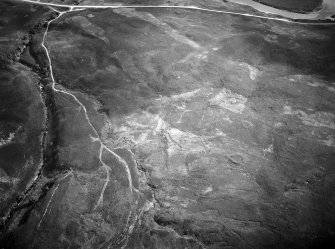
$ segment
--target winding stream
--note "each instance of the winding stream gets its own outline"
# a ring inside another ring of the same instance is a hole
[[[279,9],[253,1],[254,0],[228,0],[231,2],[249,6],[261,12],[277,15],[279,15],[286,18],[293,19],[315,20],[324,20],[329,19],[335,21],[335,18],[330,17],[335,14],[335,1],[333,0],[323,0],[322,7],[320,10],[314,12],[308,13],[297,13]]]

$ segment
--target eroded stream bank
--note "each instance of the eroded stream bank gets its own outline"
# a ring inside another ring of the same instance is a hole
[[[14,214],[22,209],[33,209],[36,202],[37,202],[46,195],[48,191],[52,186],[54,180],[51,178],[45,178],[46,169],[55,167],[57,164],[58,144],[57,127],[58,119],[57,110],[52,89],[52,84],[50,84],[50,76],[48,70],[48,65],[40,45],[42,41],[44,32],[46,28],[46,24],[57,17],[56,13],[51,11],[48,18],[46,16],[44,20],[39,20],[37,24],[29,31],[29,38],[27,44],[24,49],[20,49],[21,54],[17,56],[17,63],[20,63],[28,68],[38,79],[35,83],[38,90],[43,101],[44,109],[44,126],[41,137],[40,149],[41,159],[39,165],[33,174],[25,190],[20,194],[3,215],[1,218],[1,230],[6,229],[6,225]]]

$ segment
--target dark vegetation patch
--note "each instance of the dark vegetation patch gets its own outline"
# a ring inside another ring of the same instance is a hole
[[[29,33],[33,27],[39,24],[45,18],[45,14],[49,12],[48,8],[42,6],[16,2],[14,1],[5,0],[0,2],[0,26],[1,30],[0,53],[0,65],[2,68],[6,64],[4,60],[8,62],[8,60],[17,61],[20,55],[29,41]]]
[[[1,177],[5,181],[1,183],[0,192],[1,200],[0,209],[1,221],[0,227],[6,216],[2,217],[9,209],[13,205],[21,199],[29,183],[40,165],[41,153],[41,140],[43,132],[45,119],[43,110],[44,106],[43,100],[39,90],[37,76],[28,68],[19,63],[21,55],[26,48],[30,41],[31,35],[42,28],[41,24],[49,11],[46,7],[4,0],[0,4],[0,27],[1,31],[0,38],[0,127],[0,139],[7,141],[4,145],[0,146],[0,165]]]
[[[284,75],[296,72],[303,74],[307,74],[318,75],[326,80],[332,80],[335,76],[334,70],[335,66],[335,46],[333,42],[335,35],[334,29],[330,26],[321,26],[313,25],[302,27],[299,25],[280,23],[270,21],[272,28],[268,24],[260,23],[259,20],[253,20],[252,31],[251,34],[250,23],[234,23],[233,25],[238,32],[244,32],[239,35],[222,41],[223,54],[227,54],[230,58],[249,63],[254,66],[264,68],[275,65],[284,67],[289,71],[283,71]],[[300,33],[294,31],[300,29]]]
[[[48,45],[51,49],[51,56],[54,63],[55,73],[60,82],[70,88],[80,90],[97,96],[106,112],[117,114],[128,113],[132,110],[141,106],[143,102],[147,102],[148,96],[154,96],[160,93],[169,91],[164,83],[164,69],[169,63],[166,59],[177,52],[173,51],[169,51],[170,45],[174,40],[164,34],[163,30],[149,22],[136,18],[127,18],[121,15],[112,13],[109,9],[98,13],[94,11],[92,13],[97,17],[88,19],[92,24],[105,29],[104,40],[108,39],[108,43],[104,42],[102,37],[94,37],[81,28],[69,21],[65,23],[62,19],[58,23],[51,26],[50,33],[48,37],[53,42],[56,35],[59,40],[64,40],[75,47],[72,50],[64,51],[62,47],[58,47],[52,43]],[[153,62],[148,54],[151,51],[160,51],[157,58]],[[62,53],[58,54],[52,51],[62,50]],[[70,39],[74,35],[69,35],[75,31],[74,39]],[[151,74],[152,71],[157,71],[157,73]],[[82,15],[86,14],[88,12],[83,12]]]
[[[34,74],[28,71],[21,64],[0,69],[1,76],[0,85],[0,104],[1,108],[0,113],[0,118],[1,138],[5,141],[11,137],[7,144],[0,146],[0,167],[2,171],[2,175],[7,181],[7,185],[10,184],[11,192],[6,188],[0,190],[3,197],[0,207],[0,213],[3,214],[11,201],[25,190],[27,184],[31,179],[38,167],[40,162],[41,150],[41,139],[44,123],[43,102],[38,90],[38,85]]]
[[[2,146],[0,149],[0,162],[1,168],[5,171],[8,176],[13,177],[20,177],[20,172],[22,171],[22,167],[24,166],[25,161],[24,157],[25,157],[23,149],[21,145],[17,144],[10,144],[6,146]]]

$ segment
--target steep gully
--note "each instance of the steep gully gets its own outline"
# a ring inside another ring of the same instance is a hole
[[[84,112],[85,118],[95,136],[92,138],[93,142],[97,142],[100,146],[99,153],[99,159],[101,166],[106,171],[106,178],[99,197],[94,209],[96,209],[103,205],[103,196],[110,179],[110,173],[112,170],[110,166],[103,161],[102,156],[103,152],[106,151],[118,161],[124,168],[127,175],[128,182],[128,186],[130,193],[136,192],[139,193],[139,190],[134,187],[132,183],[132,177],[127,163],[104,143],[98,132],[92,123],[85,106],[73,93],[57,88],[53,72],[52,62],[49,51],[45,44],[50,25],[54,21],[55,21],[65,14],[70,12],[83,10],[86,9],[103,9],[110,8],[114,9],[119,8],[174,8],[205,11],[210,12],[243,16],[265,19],[270,20],[274,20],[291,23],[295,23],[317,25],[324,25],[335,24],[335,23],[318,23],[312,22],[308,23],[304,22],[299,22],[285,18],[261,16],[251,14],[217,10],[206,9],[193,6],[128,6],[102,5],[86,6],[70,5],[47,3],[40,2],[29,0],[21,0],[21,2],[25,2],[33,4],[43,5],[47,6],[57,13],[59,15],[48,21],[43,37],[41,45],[45,51],[48,61],[49,73],[51,80],[52,86],[51,86],[53,93],[59,93],[67,95],[74,99]],[[125,245],[134,226],[137,221],[141,216],[147,207],[143,206],[139,211],[135,218],[131,222],[132,211],[130,211],[127,221],[126,227],[118,243]],[[6,222],[29,194],[36,184],[42,174],[42,167],[30,185],[24,193],[23,197],[15,204],[6,217],[2,218],[5,224]],[[70,169],[62,178],[57,181],[57,185],[53,188],[51,197],[45,209],[38,225],[38,228],[41,224],[51,202],[53,197],[59,186],[60,182],[74,173]],[[67,8],[68,10],[64,11],[60,11],[56,9],[57,8]],[[43,141],[45,140],[46,130],[43,135]],[[44,141],[42,145],[44,147]]]
[[[52,9],[60,14],[57,17],[49,21],[48,21],[45,33],[44,33],[41,45],[45,50],[49,65],[49,70],[52,86],[52,90],[56,93],[61,93],[69,96],[75,100],[84,112],[85,118],[87,122],[92,130],[95,136],[91,138],[93,142],[98,142],[100,146],[99,153],[98,157],[102,168],[106,171],[106,178],[96,205],[94,206],[94,210],[103,205],[103,197],[108,184],[110,180],[110,171],[112,171],[111,167],[102,160],[102,155],[105,150],[113,156],[125,169],[127,175],[128,183],[129,190],[131,194],[135,192],[139,193],[139,190],[133,186],[132,182],[132,178],[129,167],[125,161],[118,155],[112,150],[105,145],[98,132],[92,123],[87,111],[86,107],[81,103],[75,95],[67,91],[56,88],[56,82],[53,73],[53,68],[51,58],[48,50],[45,44],[45,42],[49,29],[51,23],[59,18],[63,15],[69,12],[81,10],[83,9],[75,9],[71,8],[67,11],[60,12],[53,8]],[[137,221],[142,215],[146,207],[144,205],[135,216],[134,220],[131,220],[132,215],[132,211],[129,212],[124,231],[121,234],[118,238],[117,244],[121,244],[126,245],[129,238],[129,234],[131,233],[134,226]],[[63,178],[58,181],[58,183],[53,190],[52,194],[38,225],[37,229],[39,228],[47,211],[50,204],[55,193],[58,188],[61,181],[72,174],[74,173],[70,170]],[[108,246],[112,243],[115,243],[115,240],[111,241],[105,243],[108,244],[101,247]]]
[[[102,166],[106,171],[107,176],[106,180],[107,184],[109,180],[109,175],[108,171],[112,169],[103,162],[102,157],[103,150],[107,150],[111,154],[125,167],[129,184],[129,189],[132,194],[132,190],[138,191],[132,184],[132,179],[129,168],[125,161],[119,156],[105,145],[100,137],[98,132],[92,123],[88,115],[86,108],[78,99],[75,95],[69,92],[55,88],[56,82],[53,73],[53,69],[51,60],[48,49],[45,45],[45,40],[49,29],[50,23],[56,20],[66,13],[73,11],[72,7],[69,11],[59,12],[59,15],[55,19],[51,20],[47,23],[47,27],[42,40],[42,46],[45,50],[48,59],[49,65],[50,76],[52,81],[52,90],[55,92],[59,92],[71,96],[80,106],[83,109],[85,117],[88,123],[95,135],[92,139],[96,142],[100,143],[99,158],[100,162]],[[103,201],[100,197],[99,199],[99,204]],[[105,189],[105,185],[103,189]]]

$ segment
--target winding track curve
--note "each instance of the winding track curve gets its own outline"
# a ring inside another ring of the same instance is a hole
[[[183,6],[155,5],[145,5],[147,6],[139,5],[75,5],[61,4],[49,3],[31,0],[17,0],[21,2],[26,2],[28,3],[53,7],[69,8],[69,11],[65,11],[67,12],[76,10],[91,9],[105,9],[112,8],[110,9],[127,8],[171,8],[180,9],[197,10],[209,12],[219,13],[233,15],[241,16],[250,17],[269,20],[273,20],[290,23],[309,25],[335,25],[335,22],[329,23],[307,22],[303,22],[293,19],[277,17],[271,17],[244,13],[229,11],[209,9],[190,5]]]

